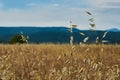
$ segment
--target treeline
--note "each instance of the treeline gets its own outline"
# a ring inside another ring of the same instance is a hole
[[[28,39],[27,36],[26,36],[22,34],[18,34],[14,35],[10,40],[8,40],[7,44],[14,44],[18,43],[21,44],[28,43]],[[3,42],[0,38],[0,43],[4,43]]]
[[[24,31],[24,34],[22,33],[4,34],[0,34],[0,43],[9,44],[14,44],[19,43],[23,44],[24,43],[28,43],[29,40],[29,43],[33,43],[37,44],[42,43],[58,43],[62,44],[66,43],[64,44],[68,43],[66,44],[70,43],[70,32],[68,30],[64,29],[65,28],[59,29],[57,28],[56,30],[50,29],[51,30],[46,29],[48,30],[44,29],[40,29],[42,30],[34,33],[27,33],[29,32],[25,33]],[[81,30],[73,29],[73,34],[72,32],[73,38],[73,43],[76,44],[92,44],[96,43],[101,44],[101,43],[110,44],[120,44],[120,32],[108,31],[101,31],[95,30],[97,31],[85,30]],[[27,36],[28,34],[29,36],[29,37]]]

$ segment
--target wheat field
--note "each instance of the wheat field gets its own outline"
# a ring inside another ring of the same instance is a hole
[[[8,45],[0,44],[0,80],[120,80],[120,45],[94,45],[96,44],[90,45],[77,45],[79,44],[74,45],[74,51],[69,44],[26,44],[22,44]]]

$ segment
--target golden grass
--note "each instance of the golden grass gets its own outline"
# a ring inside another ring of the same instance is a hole
[[[33,44],[19,45],[18,44],[14,45],[5,45],[1,44],[0,47],[0,80],[119,80],[120,78],[120,45],[75,45],[75,49],[73,55],[69,54],[71,53],[71,46],[67,44],[41,44],[37,45]]]

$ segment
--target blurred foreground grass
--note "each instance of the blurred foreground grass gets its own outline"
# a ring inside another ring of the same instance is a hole
[[[119,80],[120,78],[120,45],[75,45],[75,49],[72,56],[70,53],[71,53],[71,49],[70,45],[66,44],[43,44],[35,45],[37,44],[32,44],[24,45],[26,44],[21,45],[15,44],[17,45],[5,45],[1,44],[0,47],[0,80]]]

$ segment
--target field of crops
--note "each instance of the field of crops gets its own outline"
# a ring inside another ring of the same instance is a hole
[[[72,50],[71,47],[69,44],[23,44],[19,45],[19,44],[12,45],[8,45],[0,44],[0,80],[120,80],[120,45],[75,45],[74,46]]]

